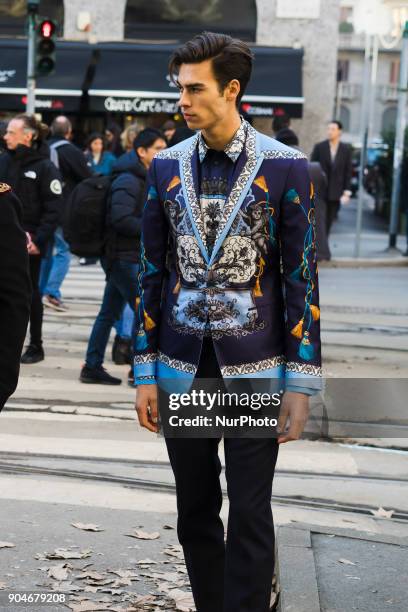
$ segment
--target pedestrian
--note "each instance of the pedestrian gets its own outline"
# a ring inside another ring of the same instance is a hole
[[[167,143],[171,143],[170,142],[175,133],[177,127],[175,121],[171,120],[167,120],[162,126],[162,130],[166,139]]]
[[[51,159],[59,169],[63,180],[63,200],[65,204],[77,184],[92,175],[90,166],[81,150],[71,143],[72,133],[72,124],[66,116],[57,116],[51,124],[51,137],[48,142],[51,152]],[[71,255],[68,244],[65,240],[63,235],[62,224],[64,212],[64,207],[62,205],[59,225],[54,235],[54,241],[50,244],[47,255],[42,262],[40,281],[40,287],[44,306],[57,311],[66,311],[67,309],[61,298],[61,286],[69,270]]]
[[[220,437],[164,437],[176,483],[178,518],[178,538],[182,545],[196,608],[200,612],[268,612],[274,564],[274,532],[271,505],[272,482],[279,444],[299,438],[308,414],[308,396],[321,388],[318,282],[315,251],[312,190],[305,155],[256,131],[239,114],[239,105],[251,75],[253,55],[248,45],[227,35],[204,32],[174,51],[168,71],[180,92],[180,107],[189,128],[201,131],[193,137],[158,155],[151,166],[147,183],[148,195],[143,214],[138,318],[139,326],[135,332],[135,383],[137,387],[136,407],[140,424],[151,431],[158,432],[158,386],[170,393],[189,390],[198,378],[237,380],[250,377],[282,377],[279,384],[285,385],[278,438],[224,438],[224,445],[229,508],[227,541],[219,514],[222,502],[218,448]],[[285,431],[288,418],[291,426]]]
[[[121,142],[122,148],[125,153],[130,153],[133,149],[133,144],[134,140],[138,134],[142,130],[138,123],[134,122],[126,127],[124,131],[122,132],[121,137]]]
[[[101,133],[95,132],[89,136],[87,143],[87,148],[85,154],[87,162],[89,163],[94,174],[97,174],[107,176],[111,175],[113,166],[116,160],[116,157],[106,149],[105,137]]]
[[[327,226],[326,222],[327,208],[327,187],[328,189],[327,177],[323,171],[319,162],[309,162],[308,167],[310,176],[314,187],[315,197],[316,244],[317,257],[318,261],[329,261],[331,257],[327,233],[326,232]],[[278,141],[290,147],[299,148],[299,141],[295,132],[288,127],[280,129],[275,137]]]
[[[107,243],[105,256],[101,258],[101,263],[106,275],[106,283],[101,307],[94,324],[88,343],[85,363],[80,374],[80,381],[86,383],[116,385],[121,383],[121,379],[110,375],[103,367],[105,352],[113,325],[120,317],[126,302],[134,313],[137,294],[137,278],[139,267],[140,233],[146,174],[155,154],[165,148],[166,144],[160,131],[148,127],[140,133],[134,142],[134,153],[129,153],[119,159],[115,167],[108,207],[107,222]],[[129,379],[133,380],[133,371]]]
[[[349,203],[351,195],[352,161],[352,156],[351,145],[341,142],[342,131],[343,127],[341,121],[333,120],[328,125],[328,139],[316,144],[313,150],[311,158],[311,162],[319,162],[323,171],[327,177],[328,183],[328,193],[326,223],[328,237],[332,224],[338,214],[341,204],[345,205]]]
[[[30,275],[33,289],[30,316],[30,342],[21,359],[21,363],[30,364],[42,361],[44,357],[42,334],[43,307],[39,285],[39,281],[42,258],[46,255],[48,246],[58,225],[62,203],[62,184],[59,171],[49,159],[50,152],[46,140],[48,127],[36,119],[34,115],[19,114],[8,123],[5,139],[8,149],[8,162],[6,166],[5,176],[0,178],[9,184],[22,203],[23,209],[23,229],[30,234],[30,242],[28,246]]]
[[[30,314],[31,294],[31,285],[28,260],[27,237],[22,228],[22,206],[17,197],[13,194],[10,186],[4,183],[0,183],[0,339],[0,412],[4,406],[8,398],[14,391],[17,385],[20,365],[20,360]]]
[[[106,150],[113,154],[116,158],[123,154],[124,151],[121,145],[121,128],[115,122],[111,122],[106,126],[105,132]]]

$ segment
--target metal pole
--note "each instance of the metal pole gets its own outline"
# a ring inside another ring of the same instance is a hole
[[[397,241],[400,193],[401,189],[401,175],[403,158],[406,123],[407,90],[408,82],[408,22],[406,22],[403,34],[401,56],[399,84],[397,119],[393,164],[393,178],[390,219],[389,234],[389,249],[395,249]]]
[[[373,55],[371,71],[371,91],[370,108],[369,115],[368,138],[369,145],[374,136],[375,111],[375,107],[377,90],[377,77],[378,67],[379,45],[379,36],[374,34],[373,41]]]
[[[361,149],[358,188],[357,218],[356,221],[356,234],[354,256],[357,259],[360,255],[360,249],[362,222],[362,216],[364,201],[364,174],[366,159],[368,132],[368,120],[370,100],[370,67],[372,56],[372,36],[366,32],[364,64],[364,70],[360,127],[361,125]]]
[[[35,111],[35,90],[36,86],[35,69],[35,53],[36,31],[35,24],[36,26],[36,14],[32,11],[28,11],[28,46],[27,69],[27,95],[26,112],[32,115]]]

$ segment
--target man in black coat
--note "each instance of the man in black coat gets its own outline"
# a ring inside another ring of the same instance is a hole
[[[311,162],[319,162],[323,171],[327,177],[328,181],[327,212],[326,219],[327,235],[329,235],[331,226],[338,213],[341,203],[348,204],[351,194],[352,158],[352,154],[350,145],[340,142],[343,127],[340,121],[331,121],[328,126],[328,139],[315,145],[311,158]]]
[[[92,172],[82,151],[70,142],[72,135],[72,124],[66,116],[57,116],[51,124],[51,137],[49,141],[51,161],[59,168],[63,183],[63,199],[65,204],[77,184],[91,176]],[[50,244],[47,256],[43,259],[41,272],[40,285],[44,306],[57,311],[65,311],[66,307],[61,300],[61,286],[69,270],[71,256],[68,243],[65,241],[61,225],[64,208],[62,205],[60,223],[54,235],[54,244]],[[52,254],[55,246],[55,255]]]
[[[14,392],[18,380],[20,359],[30,313],[31,297],[31,286],[28,262],[27,237],[21,226],[22,210],[21,204],[8,185],[0,182],[0,339],[0,411],[9,397]]]

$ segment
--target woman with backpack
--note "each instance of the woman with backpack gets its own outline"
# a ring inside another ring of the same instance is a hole
[[[22,203],[23,209],[22,227],[29,235],[28,251],[31,282],[33,288],[30,317],[30,343],[20,361],[26,364],[36,363],[44,359],[42,336],[43,305],[39,288],[39,280],[42,257],[47,253],[47,245],[52,239],[57,226],[62,202],[62,185],[59,171],[49,158],[49,148],[45,141],[49,128],[37,120],[34,115],[19,114],[9,122],[4,138],[8,151],[6,163],[2,165],[1,180],[9,184]]]

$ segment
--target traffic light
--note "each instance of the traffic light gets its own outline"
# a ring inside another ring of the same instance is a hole
[[[56,47],[55,41],[56,31],[56,23],[49,19],[43,19],[39,24],[37,30],[36,59],[36,74],[39,76],[46,76],[53,73],[55,69],[56,59],[55,55]]]

